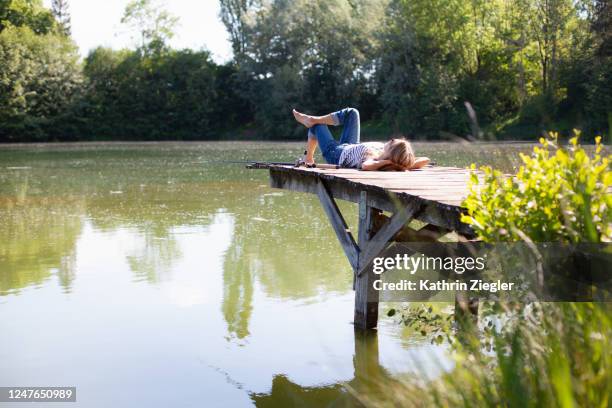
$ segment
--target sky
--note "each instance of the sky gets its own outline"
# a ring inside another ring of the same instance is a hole
[[[214,60],[220,64],[231,59],[232,53],[228,34],[219,17],[219,0],[161,0],[167,10],[179,18],[175,36],[169,43],[176,48],[191,48],[197,50],[204,48],[211,52]],[[69,0],[69,10],[71,15],[72,35],[79,47],[81,55],[86,56],[89,50],[100,45],[107,46],[117,49],[136,46],[137,41],[133,34],[126,31],[126,27],[122,26],[120,22],[124,9],[130,0]],[[50,7],[52,0],[44,0],[45,6]]]

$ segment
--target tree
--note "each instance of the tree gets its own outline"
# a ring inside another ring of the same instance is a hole
[[[542,93],[547,96],[553,91],[559,68],[558,64],[561,59],[562,48],[562,41],[568,36],[567,27],[569,21],[573,15],[573,5],[571,0],[535,0],[532,5],[531,12],[530,26],[538,47],[538,51],[541,69]]]
[[[47,140],[50,135],[57,135],[53,125],[65,116],[80,94],[83,82],[76,45],[64,36],[55,34],[37,35],[28,27],[10,27],[0,33],[0,110],[0,141],[31,140]]]
[[[0,32],[9,27],[19,27],[24,26],[29,27],[35,34],[45,34],[49,32],[54,28],[55,22],[52,13],[47,9],[43,7],[42,0],[0,0]]]
[[[234,46],[236,63],[240,69],[254,111],[256,123],[263,129],[267,136],[288,135],[288,129],[297,129],[287,113],[292,106],[315,112],[323,112],[367,100],[372,91],[365,86],[371,73],[372,52],[378,22],[384,10],[385,0],[324,0],[310,1],[302,0],[291,2],[279,0],[248,7],[241,3],[240,13],[233,8],[234,24],[228,26]],[[359,106],[364,113],[368,111],[367,106]],[[229,14],[230,2],[224,2]],[[236,8],[238,3],[232,2]]]
[[[87,109],[84,115],[91,126],[88,133],[107,139],[126,137],[145,140],[210,138],[217,131],[225,126],[237,126],[235,111],[241,106],[233,101],[239,93],[230,79],[231,71],[221,70],[212,60],[207,51],[170,50],[161,54],[144,55],[137,51],[122,50],[118,51],[100,47],[90,52],[86,59],[84,71],[90,85],[86,98]]]
[[[70,15],[69,10],[68,0],[52,0],[52,11],[58,23],[60,31],[67,36],[71,36],[71,19]]]
[[[241,55],[245,50],[247,44],[246,31],[247,31],[246,27],[248,23],[248,13],[261,3],[259,0],[220,0],[220,16],[229,33],[233,49],[235,55]]]
[[[437,138],[451,133],[462,137],[468,134],[521,136],[551,129],[566,133],[576,126],[590,133],[604,133],[612,123],[612,38],[610,0],[220,0],[220,17],[229,32],[235,59],[219,67],[206,51],[173,50],[168,44],[178,20],[164,9],[162,0],[130,0],[120,21],[138,36],[137,50],[116,51],[100,48],[91,53],[81,66],[70,38],[69,0],[51,0],[51,10],[43,7],[42,0],[0,0],[0,137],[44,140],[54,134],[133,138],[209,138],[224,128],[253,127],[265,138],[304,137],[303,128],[295,124],[289,112],[291,107],[318,114],[349,105],[359,107],[363,121],[376,120],[381,127],[419,137]]]
[[[163,9],[162,5],[156,0],[132,0],[126,7],[121,22],[132,30],[139,33],[141,49],[146,52],[159,52],[167,46],[166,42],[174,36],[174,31],[179,19]]]
[[[595,0],[595,12],[591,22],[591,29],[595,36],[595,42],[596,46],[595,50],[593,75],[588,87],[588,91],[589,101],[588,106],[595,122],[593,127],[601,132],[603,132],[607,125],[608,131],[608,143],[612,142],[612,4],[607,0]]]
[[[466,105],[474,109],[480,119],[487,123],[499,120],[517,109],[518,99],[515,91],[517,71],[512,69],[512,54],[504,44],[503,31],[500,23],[506,14],[505,2],[473,0],[469,1],[427,0],[392,0],[387,8],[385,18],[380,30],[380,47],[377,51],[377,80],[380,99],[384,109],[384,116],[396,131],[436,138],[442,131],[464,136],[470,129]]]

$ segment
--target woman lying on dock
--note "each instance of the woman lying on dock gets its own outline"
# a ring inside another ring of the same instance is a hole
[[[360,143],[360,121],[358,109],[346,108],[335,112],[321,116],[312,116],[301,113],[294,109],[293,114],[296,120],[308,129],[308,139],[306,155],[304,160],[307,165],[314,165],[314,155],[317,145],[319,145],[323,156],[328,163],[338,165],[342,167],[372,171],[379,170],[388,170],[403,171],[421,168],[430,162],[426,157],[415,157],[411,144],[404,138],[395,138],[385,143],[379,142]],[[337,126],[342,125],[343,129],[339,142],[334,139],[327,125]]]

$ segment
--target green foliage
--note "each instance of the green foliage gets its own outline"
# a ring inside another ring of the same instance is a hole
[[[230,36],[234,54],[240,56],[245,52],[246,44],[245,34],[248,23],[246,19],[248,12],[251,8],[256,6],[261,2],[258,0],[220,0],[220,16],[221,20],[226,27]]]
[[[400,322],[415,329],[431,339],[431,344],[450,343],[456,363],[455,368],[434,381],[426,382],[415,380],[405,383],[387,385],[387,393],[395,406],[542,407],[607,407],[609,403],[611,377],[609,371],[612,364],[612,324],[609,305],[586,303],[529,304],[523,306],[491,303],[487,304],[480,324],[471,331],[453,332],[448,322],[452,315],[444,315],[423,306],[404,309]]]
[[[418,305],[420,306],[403,306],[400,310],[393,308],[388,311],[387,316],[392,317],[399,314],[399,321],[406,326],[418,332],[423,336],[429,337],[432,344],[440,344],[446,341],[450,343],[453,341],[450,336],[452,329],[453,318],[452,314],[446,314],[442,311],[438,310],[434,310],[433,306]]]
[[[512,65],[513,53],[504,44],[502,22],[508,22],[510,15],[504,3],[495,2],[419,1],[392,1],[388,9],[383,32],[382,51],[378,69],[381,97],[387,118],[394,121],[397,130],[412,134],[439,137],[441,130],[464,136],[469,130],[469,123],[464,104],[467,100],[473,106],[481,120],[487,123],[503,119],[508,113],[516,110],[520,102],[518,98],[516,69]]]
[[[127,26],[133,31],[137,32],[140,38],[140,46],[143,51],[158,53],[166,47],[167,41],[174,36],[174,28],[178,22],[178,18],[172,15],[167,11],[155,0],[132,0],[126,7],[122,18],[121,23]]]
[[[47,9],[43,7],[42,0],[0,0],[0,32],[11,27],[29,27],[35,34],[46,34],[53,30],[55,26],[55,21],[51,12]]]
[[[508,303],[485,303],[478,322],[468,319],[458,324],[455,331],[449,324],[449,317],[424,307],[408,308],[401,315],[401,322],[416,329],[436,343],[446,341],[451,345],[456,362],[455,369],[431,382],[394,385],[388,394],[393,396],[393,405],[408,406],[549,407],[608,407],[610,403],[612,354],[612,325],[610,305],[606,303],[532,303],[528,304]],[[481,180],[474,172],[471,182],[471,191],[465,203],[469,211],[462,221],[471,223],[479,238],[487,242],[511,241],[546,242],[609,242],[611,235],[611,197],[608,191],[612,184],[610,157],[602,157],[601,138],[597,137],[593,154],[589,155],[578,143],[577,134],[566,148],[559,146],[557,140],[541,140],[541,146],[535,147],[531,156],[522,155],[523,165],[514,178],[487,167],[483,169]]]
[[[233,119],[240,116],[232,112],[227,99],[235,99],[231,85],[232,66],[220,67],[213,63],[208,52],[170,51],[160,55],[147,55],[130,51],[115,51],[104,48],[97,48],[90,53],[85,62],[84,71],[89,82],[89,88],[84,100],[84,110],[80,116],[88,120],[84,125],[88,133],[102,139],[116,139],[129,138],[150,140],[208,138],[212,137],[214,131],[236,124]]]
[[[358,107],[363,121],[382,125],[383,129],[419,138],[462,137],[488,138],[503,137],[524,138],[525,134],[552,128],[565,136],[574,128],[611,137],[612,109],[612,51],[609,1],[597,0],[490,0],[311,0],[222,0],[220,16],[228,30],[234,51],[234,60],[223,66],[216,65],[202,52],[172,50],[169,45],[177,19],[166,11],[158,0],[131,0],[121,21],[139,37],[136,51],[98,52],[83,65],[85,80],[68,80],[69,87],[80,83],[78,92],[38,94],[45,91],[44,80],[39,81],[36,98],[49,99],[58,96],[58,112],[42,117],[33,110],[22,110],[1,125],[3,141],[98,138],[162,139],[214,137],[220,129],[253,129],[260,138],[303,138],[304,132],[288,113],[292,107],[318,115],[346,106]],[[53,13],[44,7],[41,0],[0,0],[0,33],[24,26],[41,38],[54,33],[69,35],[70,21],[66,0],[53,0]],[[11,55],[9,66],[42,66],[36,53],[25,54],[20,50],[31,47],[31,35],[4,41],[4,52]],[[69,59],[72,51],[48,43],[47,58]],[[8,103],[0,106],[4,115],[15,110],[16,96],[0,95]],[[76,78],[75,61],[68,61],[64,75]]]
[[[56,34],[36,35],[29,27],[8,27],[0,33],[0,110],[0,141],[21,141],[46,140],[56,134],[53,126],[63,119],[81,93],[83,81],[75,45],[65,36]]]
[[[481,239],[489,242],[531,240],[538,242],[594,242],[609,241],[612,237],[612,196],[608,191],[612,186],[612,174],[610,170],[610,157],[602,157],[601,137],[597,137],[594,154],[590,156],[578,143],[577,134],[566,148],[559,146],[557,139],[547,140],[541,138],[541,147],[535,147],[531,156],[521,155],[523,163],[515,177],[508,177],[489,167],[483,167],[482,180],[475,171],[471,176],[470,193],[465,202],[468,213],[462,220],[470,224]]]
[[[384,11],[384,2],[362,0],[349,2],[344,0],[322,1],[309,1],[302,0],[294,2],[277,1],[249,7],[240,7],[231,1],[222,2],[222,14],[234,41],[234,49],[239,51],[235,57],[244,79],[244,85],[258,124],[267,136],[288,136],[288,129],[299,129],[287,113],[290,106],[312,112],[323,113],[336,109],[340,106],[359,105],[363,114],[368,117],[368,107],[359,103],[367,100],[372,93],[367,87],[367,73],[370,69],[377,25]]]
[[[571,304],[534,304],[521,310],[502,315],[506,321],[500,330],[490,325],[488,336],[494,341],[494,353],[484,350],[478,341],[456,343],[457,366],[454,370],[422,391],[440,406],[531,407],[555,406],[564,407],[607,407],[609,403],[612,356],[612,327],[609,307],[604,304],[575,303]]]
[[[512,309],[496,304],[497,310],[489,317],[504,323],[497,326],[485,323],[484,335],[474,333],[471,341],[456,345],[459,355],[466,359],[463,366],[435,386],[439,399],[449,401],[467,400],[476,405],[495,406],[506,403],[512,406],[578,406],[605,407],[609,405],[612,327],[609,305],[585,303],[569,304],[560,303],[540,304],[534,303],[525,308]],[[535,147],[531,156],[521,155],[523,164],[514,178],[485,166],[481,180],[474,172],[471,181],[471,191],[465,202],[468,212],[462,221],[470,223],[480,238],[487,242],[512,241],[551,242],[609,242],[612,235],[612,209],[610,157],[602,157],[601,137],[597,137],[594,151],[591,156],[578,143],[578,133],[566,148],[560,147],[555,136],[552,140],[540,139],[540,147]],[[482,351],[483,338],[493,346],[495,354],[491,355]],[[481,385],[479,391],[468,385],[477,383]]]

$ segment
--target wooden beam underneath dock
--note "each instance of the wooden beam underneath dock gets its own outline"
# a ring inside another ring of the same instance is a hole
[[[460,206],[468,193],[469,170],[452,167],[430,167],[408,172],[368,172],[351,169],[325,169],[272,165],[269,169],[271,187],[317,194],[354,272],[355,306],[355,326],[366,330],[377,326],[379,294],[371,285],[377,277],[372,273],[371,263],[374,258],[386,250],[392,242],[431,242],[450,232],[454,232],[462,239],[471,239],[474,235],[472,229],[459,220],[465,209]],[[352,235],[336,203],[336,198],[359,204],[359,228],[357,241]],[[418,230],[412,229],[407,224],[415,218],[428,225]],[[382,213],[390,212],[390,217]]]

